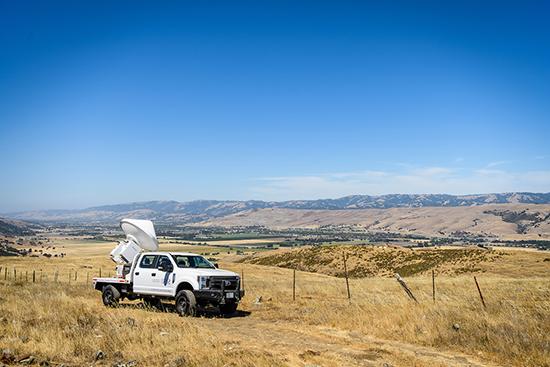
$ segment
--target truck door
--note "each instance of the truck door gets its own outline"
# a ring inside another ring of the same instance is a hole
[[[157,269],[158,255],[148,254],[144,254],[139,261],[138,265],[134,271],[134,281],[133,288],[135,293],[148,294],[156,294],[155,288],[156,284],[160,283],[158,271]]]
[[[157,293],[160,294],[170,296],[174,292],[172,292],[175,280],[174,265],[170,258],[164,255],[159,255],[157,263],[158,274],[156,275],[160,278],[158,280],[159,282],[155,284]]]

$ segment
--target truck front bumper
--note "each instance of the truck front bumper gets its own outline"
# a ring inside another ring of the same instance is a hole
[[[208,303],[217,304],[222,304],[237,303],[244,297],[245,291],[243,290],[219,290],[201,289],[193,292],[198,302],[204,304]]]

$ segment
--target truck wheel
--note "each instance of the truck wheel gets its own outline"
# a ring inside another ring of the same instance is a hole
[[[232,303],[228,304],[225,304],[219,305],[220,313],[223,315],[230,315],[235,313],[237,309],[238,305],[237,303]]]
[[[105,306],[112,307],[117,307],[121,296],[120,292],[112,285],[106,285],[108,286],[103,287],[102,295],[102,299]]]
[[[188,290],[182,290],[177,293],[176,298],[176,309],[177,313],[181,316],[194,316],[196,312],[196,299],[192,291]]]

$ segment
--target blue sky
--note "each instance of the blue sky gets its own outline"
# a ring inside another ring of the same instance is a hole
[[[252,2],[28,1],[0,1],[0,154],[3,159],[0,183],[0,212],[47,208],[73,208],[141,200],[248,199],[278,200],[335,197],[351,194],[417,193],[474,193],[516,191],[550,191],[550,48],[549,3],[542,1],[450,1],[388,2],[256,1]]]

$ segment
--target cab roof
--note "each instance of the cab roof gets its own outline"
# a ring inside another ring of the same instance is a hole
[[[186,252],[160,252],[157,251],[153,252],[146,252],[143,254],[154,255],[173,255],[192,256],[204,256],[199,254]]]

